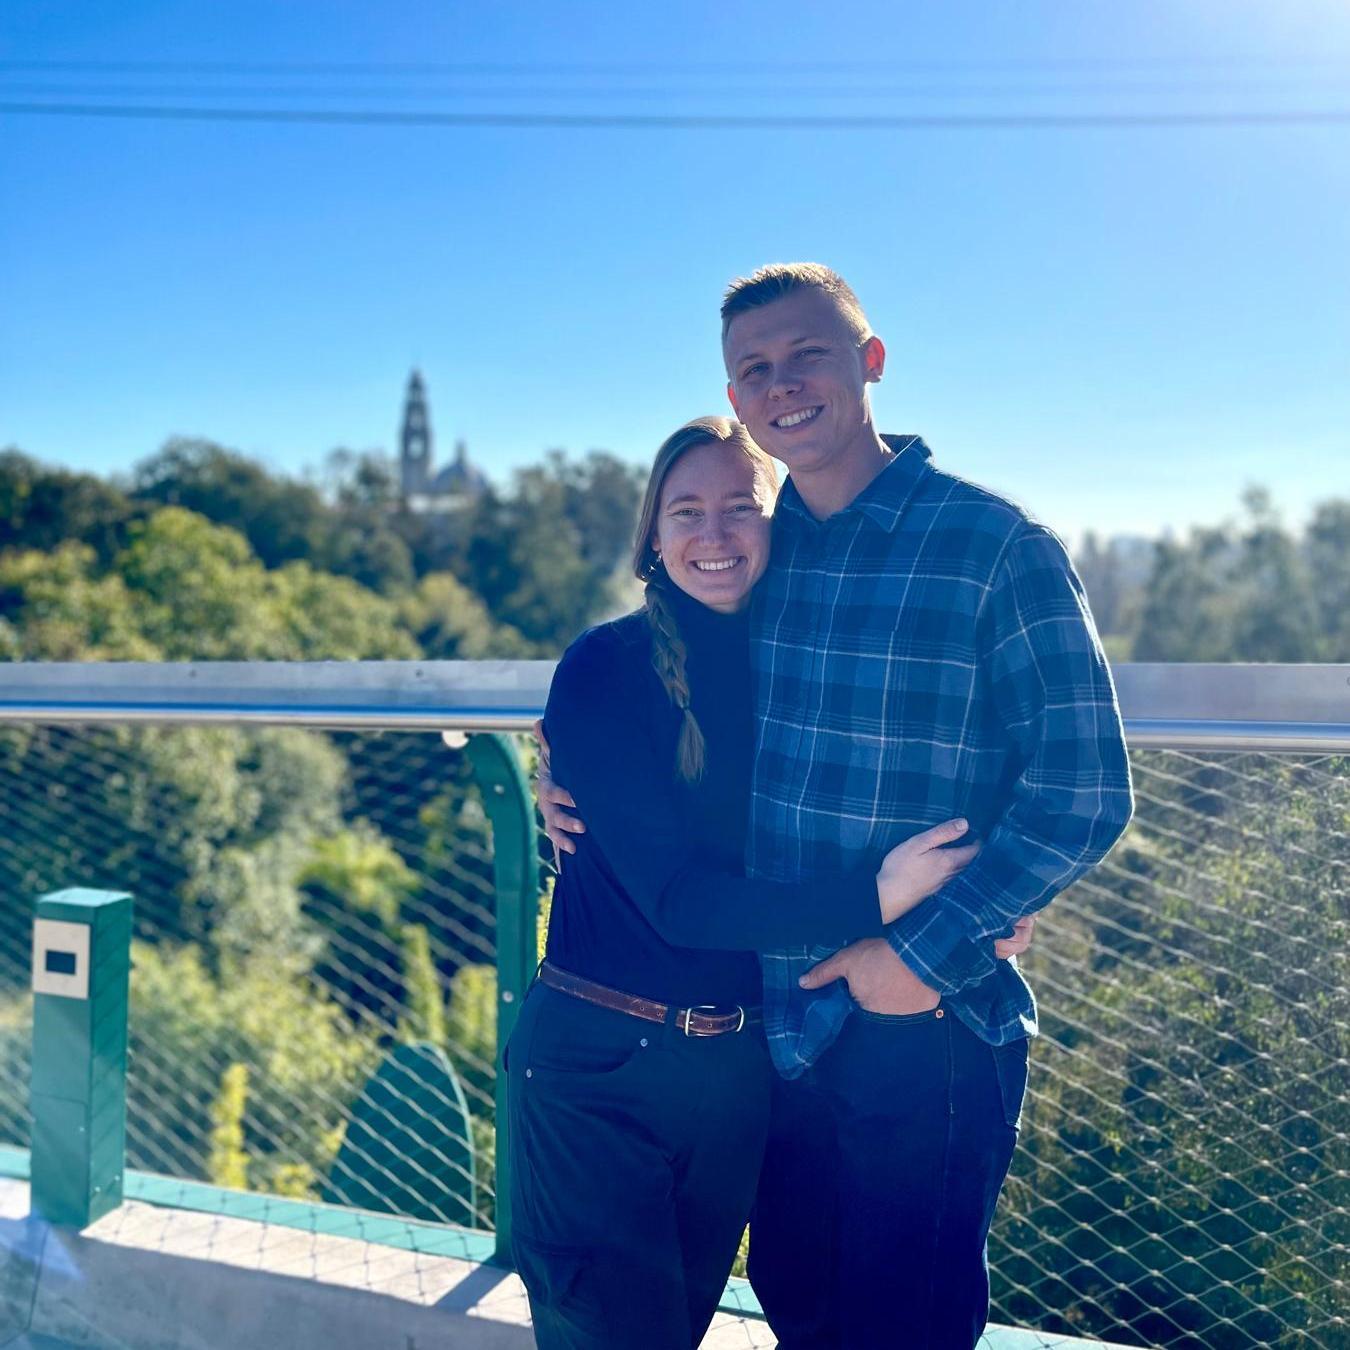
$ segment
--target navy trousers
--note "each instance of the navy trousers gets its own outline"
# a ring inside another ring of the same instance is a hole
[[[1001,1186],[1011,1161],[1026,1083],[1027,1042],[991,1048],[943,1007],[931,1012],[901,1017],[855,1012],[821,1062],[801,1078],[776,1084],[769,1139],[751,1226],[749,1276],[782,1350],[974,1350],[989,1314],[986,1241]]]
[[[514,1257],[528,1294],[539,1350],[695,1350],[716,1309],[748,1218],[763,1153],[774,1074],[760,1029],[708,1038],[688,1038],[671,1022],[660,1026],[586,1003],[536,983],[527,997],[507,1050]]]

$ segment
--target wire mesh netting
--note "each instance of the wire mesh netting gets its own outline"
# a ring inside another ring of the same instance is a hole
[[[1060,898],[1046,914],[1026,970],[1039,996],[1044,1034],[1032,1052],[1032,1086],[1020,1148],[990,1247],[999,1317],[1134,1344],[1193,1347],[1350,1346],[1350,1246],[1350,984],[1345,976],[1350,860],[1350,760],[1333,757],[1148,751],[1132,755],[1138,811],[1128,834],[1103,866]]]
[[[466,761],[431,734],[346,735],[224,728],[42,728],[0,728],[0,1142],[26,1143],[29,899],[70,884],[130,890],[136,899],[128,1137],[130,1167],[487,1228],[493,1220],[494,904],[489,828]],[[1350,760],[1327,756],[1146,751],[1133,754],[1138,816],[1109,861],[1046,912],[1027,966],[1043,1018],[1019,1151],[990,1246],[995,1321],[1134,1344],[1175,1347],[1350,1346],[1350,992],[1345,967],[1350,826]],[[422,1153],[400,1155],[397,1126],[464,1116],[454,1082],[467,1109],[466,1141],[413,1128]],[[414,1051],[454,1070],[400,1079],[395,1071]]]
[[[130,891],[136,903],[129,1040],[127,1152],[130,1168],[288,1196],[353,1204],[418,1218],[491,1228],[494,1208],[495,908],[490,830],[470,765],[435,734],[325,734],[293,729],[24,727],[0,729],[0,895],[6,896],[0,951],[0,1140],[25,1144],[30,998],[26,995],[32,898],[71,885]]]

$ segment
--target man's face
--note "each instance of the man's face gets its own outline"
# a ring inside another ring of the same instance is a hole
[[[822,469],[871,433],[866,385],[880,379],[886,354],[879,339],[872,337],[862,344],[832,297],[819,288],[809,287],[734,317],[724,340],[724,356],[729,376],[728,393],[738,417],[758,444],[796,472]]]

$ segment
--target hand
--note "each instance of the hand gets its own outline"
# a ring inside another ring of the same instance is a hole
[[[923,1012],[935,1008],[941,1000],[938,992],[925,985],[904,963],[884,939],[870,938],[853,943],[814,967],[799,979],[799,985],[805,989],[819,989],[839,978],[845,980],[854,1001],[866,1011],[895,1015]]]
[[[548,741],[544,733],[542,719],[537,719],[532,726],[539,749],[539,768],[537,780],[537,797],[546,833],[553,847],[555,866],[561,871],[561,853],[575,853],[577,847],[569,835],[585,833],[585,825],[580,819],[561,808],[567,807],[575,809],[576,804],[570,793],[555,783],[550,774],[550,753]]]
[[[1031,948],[1036,920],[1034,915],[1017,920],[1014,926],[1014,935],[1010,938],[997,939],[994,945],[995,955],[998,959],[1005,960],[1024,953]]]
[[[877,875],[877,887],[883,923],[891,923],[941,888],[948,880],[966,867],[978,853],[981,846],[978,842],[959,848],[942,848],[967,832],[968,824],[963,818],[947,821],[915,835],[890,851],[883,860]]]

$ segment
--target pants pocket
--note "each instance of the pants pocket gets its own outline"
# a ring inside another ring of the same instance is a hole
[[[512,1055],[517,1073],[554,1080],[599,1080],[618,1073],[640,1058],[659,1028],[622,1013],[603,1009],[540,985],[531,990],[529,1007],[522,1014],[517,1036],[513,1036]]]
[[[866,1021],[882,1025],[901,1026],[941,1020],[935,1016],[940,1005],[936,1005],[932,1008],[915,1013],[897,1014],[874,1012],[856,1005],[854,1014]]]

